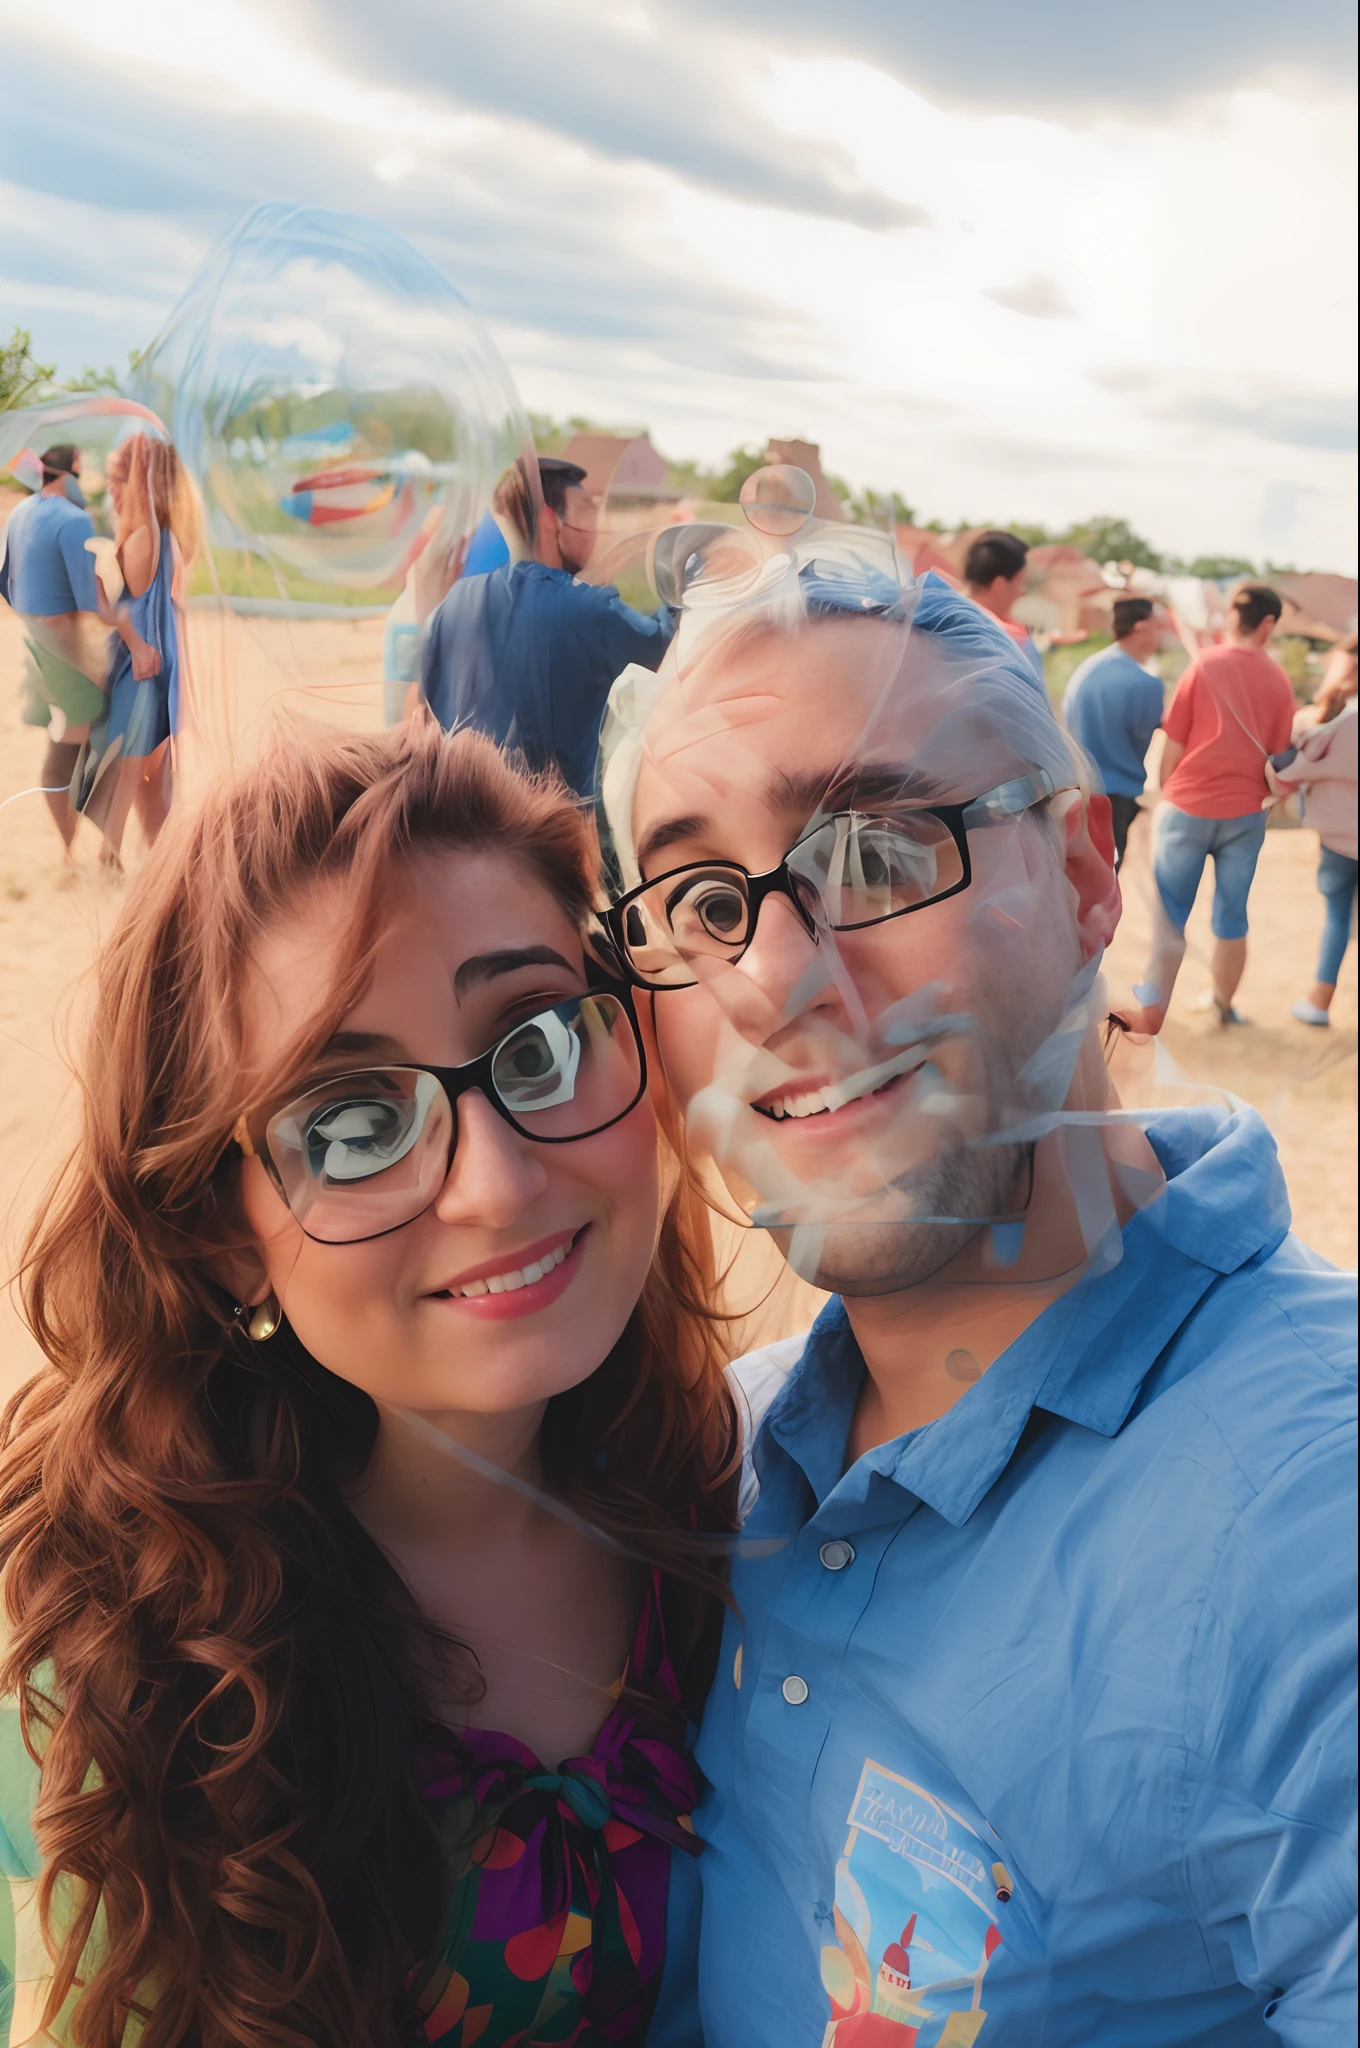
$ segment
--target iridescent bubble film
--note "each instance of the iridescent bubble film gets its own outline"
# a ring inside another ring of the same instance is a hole
[[[528,432],[510,378],[481,322],[447,278],[402,236],[356,217],[274,204],[258,208],[237,225],[205,262],[137,371],[136,393],[165,417],[206,498],[213,549],[242,551],[269,572],[250,589],[279,596],[392,600],[427,540],[446,545],[472,531],[490,504],[497,479],[528,447]]]

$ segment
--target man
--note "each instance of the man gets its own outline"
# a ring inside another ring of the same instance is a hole
[[[1128,835],[1144,787],[1146,754],[1163,715],[1162,683],[1145,666],[1159,648],[1165,623],[1151,599],[1125,596],[1116,599],[1113,609],[1114,644],[1083,661],[1071,678],[1061,706],[1064,723],[1097,768],[1111,808],[1117,869],[1123,863]]]
[[[1266,831],[1267,761],[1288,748],[1296,707],[1289,679],[1265,651],[1283,609],[1279,595],[1264,584],[1244,583],[1229,600],[1229,627],[1224,643],[1200,653],[1184,671],[1162,722],[1165,734],[1160,771],[1162,802],[1157,815],[1154,860],[1160,915],[1144,989],[1145,1010],[1131,1022],[1155,1032],[1162,1026],[1185,949],[1184,933],[1207,859],[1213,858],[1215,874],[1211,1001],[1222,1026],[1244,1023],[1233,1002],[1247,962],[1248,898]]]
[[[629,662],[655,669],[673,630],[668,610],[647,617],[622,602],[613,586],[593,587],[576,579],[595,549],[597,508],[583,487],[586,471],[557,457],[538,458],[542,502],[532,534],[532,558],[456,581],[430,620],[422,658],[422,693],[445,728],[471,725],[489,734],[502,747],[521,750],[531,768],[557,767],[578,796],[591,793],[600,722],[612,681]]]
[[[732,1600],[697,1755],[711,1789],[697,1817],[704,1901],[699,2000],[706,2048],[1082,2048],[1330,2043],[1355,2033],[1353,1811],[1354,1285],[1291,1239],[1284,1185],[1266,1127],[1245,1109],[1122,1113],[1106,1076],[1097,968],[1120,911],[1106,797],[1085,791],[1068,740],[1000,633],[978,662],[976,612],[927,578],[910,633],[842,571],[842,598],[794,624],[747,609],[686,645],[687,614],[660,675],[621,678],[606,727],[602,824],[620,882],[609,931],[636,982],[686,1128],[800,1272],[837,1294],[812,1331],[738,1367],[755,1411],[754,1503],[733,1563]]]
[[[1020,647],[1042,686],[1045,680],[1042,658],[1027,628],[1012,617],[1012,608],[1026,592],[1028,545],[1012,533],[990,529],[972,542],[966,555],[964,575],[968,596],[995,619],[1005,633]]]
[[[68,793],[82,741],[104,707],[104,693],[95,677],[103,676],[105,635],[100,625],[94,556],[85,544],[94,538],[93,524],[75,482],[80,470],[80,452],[74,445],[57,444],[43,452],[41,490],[15,508],[6,526],[4,558],[0,565],[0,594],[24,620],[28,648],[36,669],[36,722],[48,723],[49,739],[41,773],[47,803],[68,853],[78,821]],[[68,494],[74,485],[79,505]]]

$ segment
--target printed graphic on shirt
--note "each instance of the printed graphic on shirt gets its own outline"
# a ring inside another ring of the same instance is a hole
[[[981,1996],[988,1961],[1002,1941],[995,1906],[1010,1895],[1010,1880],[987,1846],[962,1817],[921,1786],[866,1759],[848,1817],[849,1837],[836,1867],[833,1917],[837,1942],[821,1950],[821,1975],[832,2009],[822,2048],[973,2048],[987,2019]]]

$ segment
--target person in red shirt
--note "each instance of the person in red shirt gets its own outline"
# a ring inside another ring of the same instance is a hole
[[[1263,584],[1247,583],[1233,594],[1225,643],[1201,652],[1184,672],[1162,721],[1165,737],[1161,765],[1162,802],[1157,815],[1154,869],[1161,915],[1146,983],[1136,992],[1144,1005],[1140,1028],[1160,1030],[1185,950],[1184,930],[1208,858],[1215,863],[1211,1000],[1223,1025],[1244,1023],[1233,1002],[1246,962],[1247,901],[1266,827],[1267,761],[1288,748],[1296,707],[1289,678],[1264,649],[1283,610],[1279,595]]]

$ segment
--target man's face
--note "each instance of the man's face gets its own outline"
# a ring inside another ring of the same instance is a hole
[[[982,603],[998,617],[1009,617],[1012,608],[1026,592],[1028,581],[1028,572],[1024,569],[1011,578],[996,577],[982,594]]]
[[[984,1224],[1016,1206],[1026,1151],[992,1140],[1035,1100],[1023,1067],[1054,1033],[1083,960],[1061,818],[1032,811],[966,834],[973,879],[960,893],[860,930],[809,929],[785,894],[768,896],[740,958],[702,964],[697,985],[658,992],[654,1006],[657,1049],[696,1146],[712,1152],[737,1197],[779,1233],[798,1269],[843,1293],[879,1293],[929,1276]],[[965,803],[1032,773],[1034,766],[985,715],[983,697],[939,661],[929,643],[883,621],[818,621],[796,635],[763,633],[709,659],[664,691],[648,727],[648,747],[635,792],[633,835],[644,880],[692,863],[729,862],[757,875],[773,870],[816,820],[850,811],[887,820],[930,804]]]
[[[594,500],[585,490],[577,486],[571,486],[566,490],[564,508],[559,524],[558,545],[564,566],[578,574],[583,571],[591,559],[597,538],[598,509]]]

